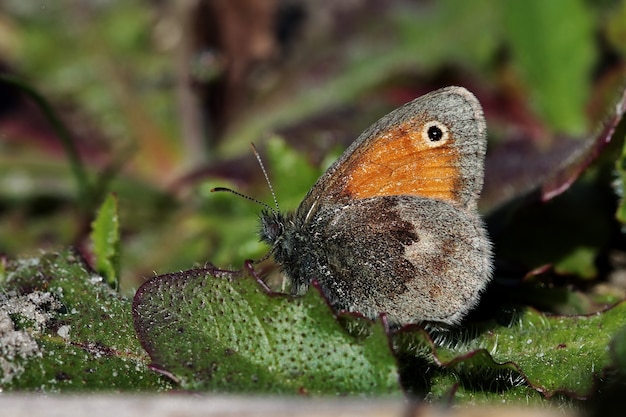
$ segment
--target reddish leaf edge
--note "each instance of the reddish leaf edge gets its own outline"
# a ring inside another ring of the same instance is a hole
[[[545,180],[541,186],[541,201],[546,202],[565,192],[598,157],[612,140],[616,129],[622,120],[626,111],[626,87],[623,87],[620,97],[614,103],[613,108],[603,122],[601,123],[597,133],[589,139],[568,157],[556,171]]]

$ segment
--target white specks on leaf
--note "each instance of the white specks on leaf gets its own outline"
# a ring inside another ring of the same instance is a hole
[[[63,325],[57,330],[57,334],[62,338],[67,341],[69,339],[69,335],[71,328],[71,326],[67,325]]]
[[[14,359],[28,359],[32,357],[41,355],[39,348],[34,336],[42,332],[53,315],[53,311],[62,307],[60,302],[50,293],[35,291],[25,295],[17,295],[13,293],[0,293],[0,368],[2,372],[0,379],[0,385],[6,384],[24,371],[21,363]]]

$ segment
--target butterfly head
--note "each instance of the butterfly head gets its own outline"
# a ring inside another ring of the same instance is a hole
[[[266,243],[273,247],[281,240],[285,229],[285,216],[281,213],[275,210],[266,209],[262,211],[260,215],[260,230],[259,232],[261,241]]]

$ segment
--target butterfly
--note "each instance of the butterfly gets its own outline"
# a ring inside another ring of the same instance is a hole
[[[390,324],[398,325],[425,322],[456,324],[476,305],[482,292],[492,277],[492,247],[477,209],[477,201],[482,188],[486,147],[486,124],[480,104],[473,94],[461,87],[447,87],[422,96],[387,114],[367,129],[316,182],[295,211],[286,213],[267,208],[261,212],[260,239],[270,245],[273,258],[279,264],[295,295],[305,294],[314,279],[335,311],[357,312],[369,318],[385,313]]]

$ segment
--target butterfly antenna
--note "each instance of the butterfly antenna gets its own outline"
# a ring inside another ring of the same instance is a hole
[[[276,211],[280,211],[276,196],[268,175],[261,158],[259,153],[253,143],[251,143],[251,146],[254,154],[260,166],[267,183],[273,198],[276,207]],[[275,210],[269,209],[273,212]]]
[[[256,199],[228,188],[222,187],[216,187],[212,189],[209,191],[214,192],[228,192],[243,198],[261,205],[273,212],[274,210],[268,205],[267,204]]]

